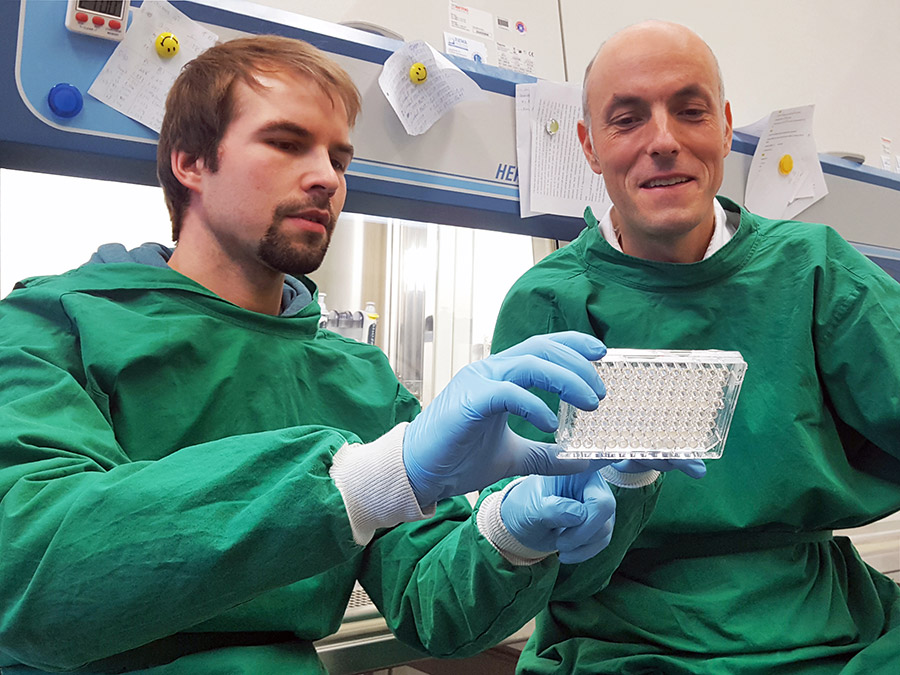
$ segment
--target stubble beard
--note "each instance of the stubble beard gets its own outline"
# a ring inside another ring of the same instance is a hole
[[[273,269],[295,277],[309,274],[319,268],[328,249],[336,221],[336,216],[331,214],[325,226],[325,233],[302,231],[287,233],[283,227],[285,217],[289,214],[300,212],[311,207],[330,209],[327,203],[304,204],[292,203],[279,205],[274,213],[273,221],[260,241],[257,253],[260,260]]]

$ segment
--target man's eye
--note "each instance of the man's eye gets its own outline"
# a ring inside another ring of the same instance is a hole
[[[622,128],[626,128],[635,125],[639,121],[638,117],[630,115],[625,115],[616,118],[612,120],[612,124],[617,127]]]
[[[332,159],[332,166],[337,172],[342,173],[347,169],[345,163],[340,160],[336,159]]]
[[[298,150],[298,146],[295,142],[289,141],[276,140],[272,140],[268,142],[273,148],[287,152],[294,152]]]
[[[705,110],[694,108],[689,108],[682,111],[682,116],[689,118],[697,118],[701,117],[705,114]]]

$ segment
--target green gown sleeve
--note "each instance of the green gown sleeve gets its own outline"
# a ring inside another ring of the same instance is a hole
[[[493,646],[523,626],[545,606],[553,586],[559,566],[558,558],[554,555],[535,565],[516,567],[507,562],[480,533],[465,496],[439,502],[435,518],[381,532],[367,549],[360,580],[395,635],[405,643],[421,651],[437,657],[466,657]]]
[[[478,531],[474,517],[466,517],[467,506],[450,499],[438,505],[438,517],[392,530],[384,532],[367,551],[361,581],[396,636],[415,648],[437,657],[466,657],[497,644],[543,610],[549,600],[576,595],[582,587],[596,590],[605,586],[652,511],[662,482],[662,478],[650,486],[634,489],[611,487],[617,501],[616,523],[612,540],[607,548],[588,562],[577,565],[562,565],[555,554],[532,566],[514,566],[507,562]],[[504,487],[510,480],[505,480],[483,491],[476,508],[486,496]],[[427,542],[440,540],[440,546],[431,546]]]
[[[817,362],[829,399],[825,404],[834,407],[836,421],[848,458],[855,468],[885,481],[883,489],[895,491],[900,481],[900,432],[900,419],[896,412],[900,404],[900,361],[897,351],[900,322],[897,282],[860,255],[833,231],[828,230],[829,264],[824,267],[816,292],[813,332]],[[883,488],[869,484],[867,490]]]

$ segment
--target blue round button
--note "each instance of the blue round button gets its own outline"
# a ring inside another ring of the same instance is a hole
[[[55,115],[65,118],[71,118],[78,114],[83,108],[83,97],[79,89],[73,85],[66,83],[60,83],[51,88],[48,95],[48,102],[51,109]]]

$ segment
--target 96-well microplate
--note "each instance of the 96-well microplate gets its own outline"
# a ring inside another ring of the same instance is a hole
[[[747,365],[739,352],[712,350],[651,350],[610,348],[604,358],[594,364],[607,389],[607,394],[595,411],[583,411],[561,400],[559,411],[559,427],[555,438],[561,450],[558,457],[573,459],[613,458],[624,459],[719,458],[722,453]]]

